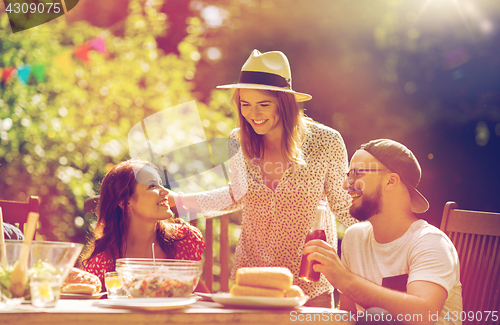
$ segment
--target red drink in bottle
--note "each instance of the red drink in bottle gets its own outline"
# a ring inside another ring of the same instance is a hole
[[[307,255],[303,255],[300,269],[299,278],[305,281],[310,282],[315,282],[319,281],[320,277],[320,272],[313,271],[313,265],[318,264],[318,262],[314,261],[307,261]],[[311,230],[306,238],[306,243],[311,240],[316,239],[320,239],[326,241],[326,235],[324,230],[321,229],[317,230]]]
[[[324,224],[327,214],[327,205],[325,201],[320,201],[315,215],[315,219],[311,229],[307,235],[305,241],[306,244],[309,240],[318,239],[326,241],[326,235],[324,229]],[[320,277],[320,272],[313,271],[313,265],[319,263],[315,261],[307,261],[307,255],[303,255],[299,274],[299,278],[307,282],[315,282],[319,281]]]

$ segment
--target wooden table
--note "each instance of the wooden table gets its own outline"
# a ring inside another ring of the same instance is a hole
[[[186,325],[191,324],[195,325],[244,324],[273,325],[296,324],[301,323],[308,324],[355,324],[349,320],[349,314],[344,311],[332,309],[309,307],[304,307],[293,309],[231,309],[214,302],[199,301],[187,307],[179,309],[156,311],[151,311],[105,308],[94,305],[98,300],[60,300],[55,308],[36,308],[26,304],[18,306],[0,306],[0,324],[5,325],[125,325],[179,324]]]

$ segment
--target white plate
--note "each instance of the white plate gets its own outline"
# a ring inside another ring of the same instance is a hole
[[[61,293],[60,295],[60,299],[99,299],[103,296],[107,294],[107,292],[100,292],[102,293],[97,293],[92,295],[86,294],[79,294],[65,293]]]
[[[112,299],[100,300],[94,303],[95,306],[104,307],[114,308],[129,309],[138,309],[154,311],[159,310],[164,310],[181,308],[187,306],[196,302],[196,297],[190,297],[186,298],[142,298],[120,299]]]
[[[267,308],[286,307],[290,308],[299,307],[305,304],[309,298],[309,296],[299,297],[282,298],[266,297],[254,297],[250,296],[246,297],[234,297],[229,293],[216,293],[211,296],[212,300],[226,306],[235,306],[239,307],[252,308],[256,307],[261,308]]]

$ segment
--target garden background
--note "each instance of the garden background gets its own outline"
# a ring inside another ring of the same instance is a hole
[[[235,125],[235,114],[229,102],[231,91],[215,89],[215,85],[236,82],[241,67],[253,49],[263,51],[280,50],[288,56],[292,69],[294,89],[314,96],[303,105],[308,116],[339,131],[343,135],[350,158],[360,144],[376,138],[390,138],[404,143],[417,155],[424,174],[419,188],[432,206],[422,217],[438,227],[445,201],[455,200],[461,208],[500,212],[500,6],[497,0],[316,0],[304,1],[282,0],[120,0],[112,1],[82,0],[68,14],[46,24],[12,34],[4,5],[0,3],[0,199],[25,200],[32,195],[41,197],[39,239],[84,242],[96,216],[83,212],[83,200],[98,193],[100,181],[113,165],[129,157],[127,136],[131,127],[150,115],[195,99],[207,138],[226,137]],[[240,213],[231,214],[231,240],[233,249],[238,237]]]

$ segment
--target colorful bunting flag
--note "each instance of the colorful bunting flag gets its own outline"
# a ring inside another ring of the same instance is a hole
[[[90,46],[86,43],[83,44],[75,48],[73,52],[73,55],[78,58],[84,62],[88,64],[90,60],[88,53],[90,49]]]
[[[65,75],[70,76],[73,74],[73,60],[72,56],[74,56],[87,64],[90,64],[89,50],[95,50],[105,55],[108,54],[106,43],[103,37],[96,37],[91,40],[73,49],[73,51],[67,51],[56,56],[52,60],[52,65],[60,69]],[[37,82],[41,83],[45,82],[46,76],[46,70],[47,64],[38,64],[34,65],[25,65],[17,69],[14,67],[6,67],[0,68],[0,80],[4,86],[12,77],[16,75],[22,84],[27,84],[31,75],[33,75]]]
[[[16,72],[17,72],[15,67],[6,67],[8,68],[4,68],[2,76],[2,80],[4,84],[8,82],[10,78],[16,74]]]
[[[89,43],[90,47],[98,51],[103,54],[107,54],[107,50],[106,45],[103,38],[99,37],[97,37],[89,41]]]
[[[45,81],[45,73],[46,65],[44,64],[37,64],[32,67],[32,71],[31,71],[38,83],[44,83]]]
[[[17,75],[19,79],[23,84],[27,84],[28,82],[31,71],[31,67],[30,65],[26,65],[17,70]]]

